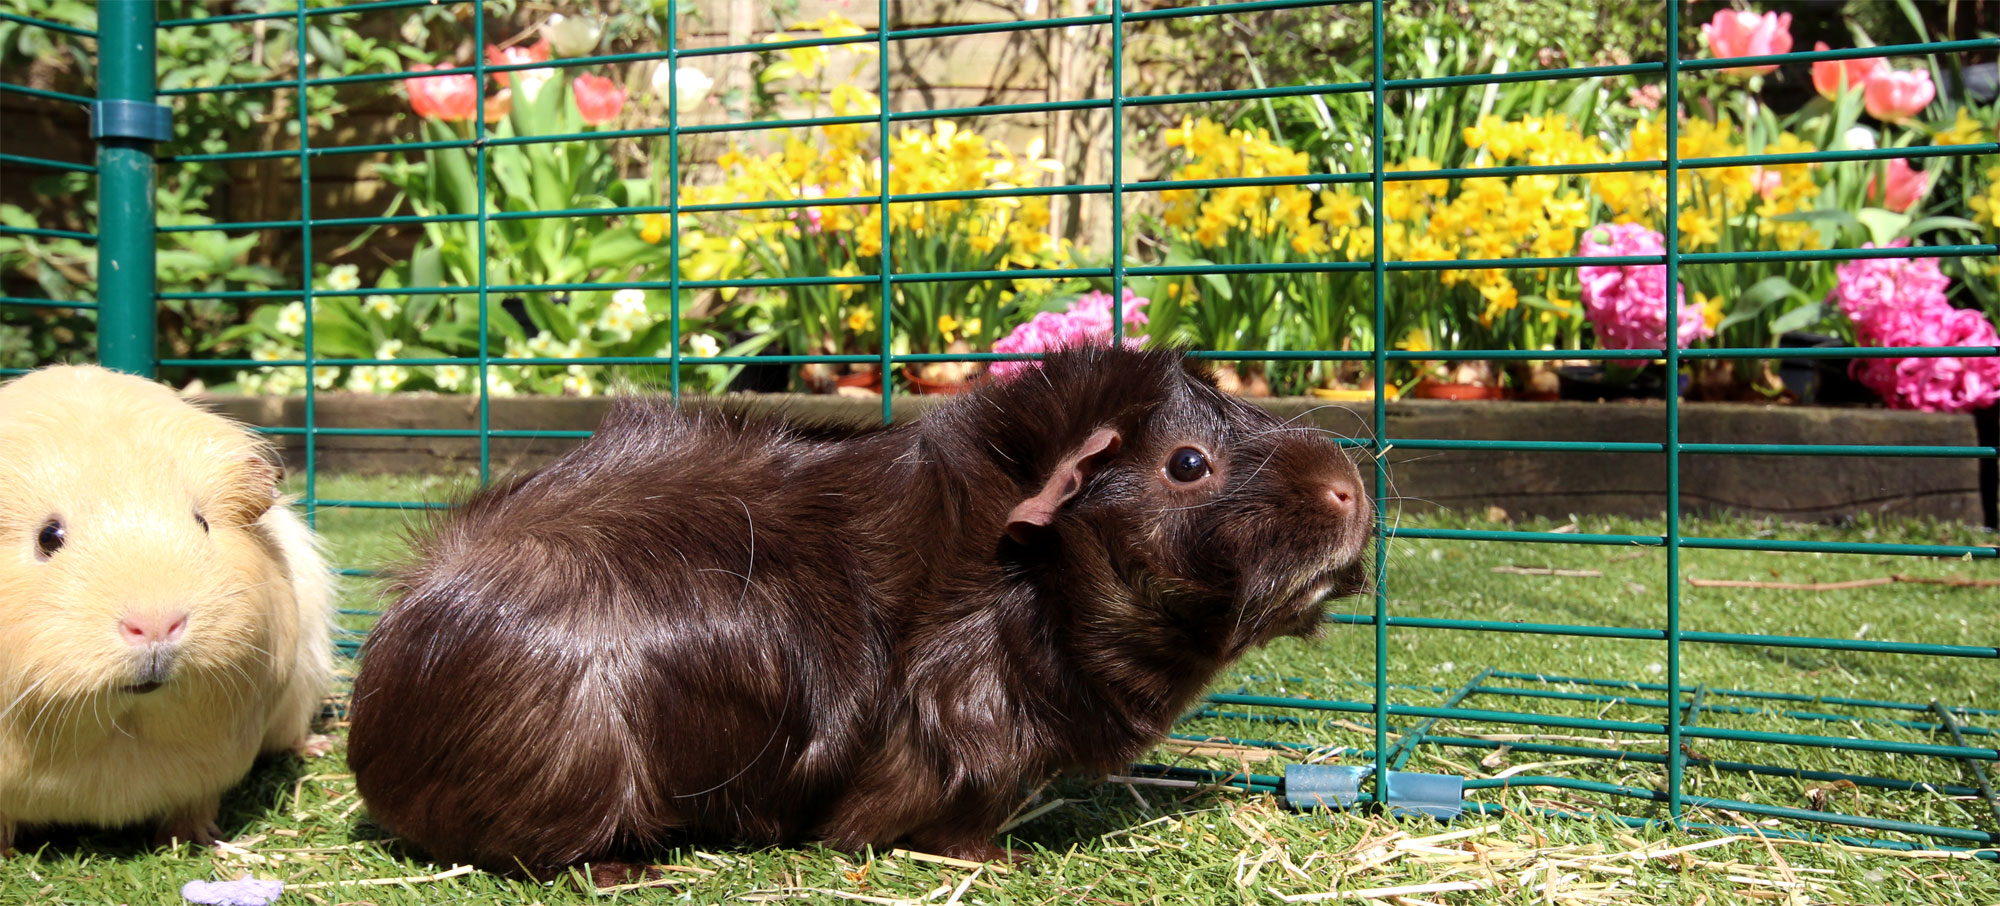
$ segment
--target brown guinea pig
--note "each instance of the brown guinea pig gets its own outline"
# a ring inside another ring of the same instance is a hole
[[[1259,642],[1318,629],[1326,597],[1365,590],[1371,509],[1355,468],[1336,442],[1226,395],[1177,353],[1090,348],[1053,353],[1038,371],[978,388],[908,424],[859,431],[811,430],[670,408],[664,401],[621,401],[593,437],[553,465],[473,495],[427,538],[366,647],[353,695],[348,758],[373,819],[442,860],[539,873],[584,861],[607,862],[679,839],[911,848],[979,860],[1001,855],[989,840],[1032,783],[1060,770],[1114,771],[1157,742],[1218,671]]]
[[[219,797],[247,774],[257,754],[290,749],[316,754],[326,743],[307,732],[331,680],[331,577],[304,522],[276,499],[278,474],[258,440],[238,425],[182,401],[163,385],[94,367],[59,366],[28,374],[0,388],[0,853],[8,849],[17,826],[60,823],[112,826],[154,820],[160,838],[208,844],[216,838]]]

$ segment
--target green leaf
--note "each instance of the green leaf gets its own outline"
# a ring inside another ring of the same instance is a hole
[[[477,185],[475,181],[470,153],[466,149],[442,148],[424,152],[433,163],[439,179],[439,188],[448,213],[477,213]],[[451,141],[459,138],[449,125],[436,121],[426,121],[432,141]]]
[[[312,54],[318,58],[318,62],[344,68],[348,61],[347,53],[338,43],[332,40],[324,30],[314,27],[308,27],[306,31],[307,44]]]
[[[666,253],[665,245],[658,246],[645,242],[635,229],[628,224],[597,235],[592,238],[584,255],[584,264],[587,272],[595,274],[600,268],[613,267],[628,267],[650,257],[664,257]]]
[[[438,286],[443,284],[443,272],[441,250],[434,246],[427,246],[416,251],[410,261],[411,286]]]
[[[1772,276],[1760,281],[1744,291],[1740,298],[1741,302],[1763,307],[1799,292],[1797,288],[1783,276]]]
[[[376,349],[369,332],[365,327],[342,312],[331,312],[326,309],[333,308],[322,302],[323,307],[314,322],[316,352],[322,357],[371,357]]]
[[[1808,327],[1820,321],[1825,315],[1826,311],[1824,302],[1812,302],[1787,312],[1775,319],[1770,326],[1770,332],[1774,336]]]
[[[671,339],[672,319],[664,318],[636,335],[632,339],[621,345],[627,350],[623,354],[649,356],[659,352]]]
[[[1864,207],[1855,213],[1856,218],[1866,226],[1872,241],[1878,245],[1883,245],[1899,235],[1911,225],[1912,219],[1910,215],[1893,212],[1882,208]]]
[[[1915,237],[1933,230],[1959,230],[1974,234],[1980,233],[1983,229],[1982,225],[1966,218],[1949,216],[1931,216],[1919,220],[1903,229],[1899,235],[1905,237]]]
[[[498,182],[503,196],[501,207],[506,208],[506,202],[516,199],[525,200],[534,196],[528,179],[529,164],[520,146],[507,145],[491,148],[488,153],[488,162],[490,171]]]
[[[522,297],[527,312],[537,328],[548,331],[557,342],[566,342],[574,338],[577,332],[574,316],[569,307],[557,305],[550,301],[547,293],[529,293]]]

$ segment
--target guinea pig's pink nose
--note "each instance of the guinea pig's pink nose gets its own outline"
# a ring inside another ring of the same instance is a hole
[[[120,636],[130,645],[138,647],[161,642],[178,642],[184,634],[188,617],[186,611],[165,614],[142,615],[129,615],[119,622]]]
[[[1335,478],[1326,483],[1323,494],[1336,515],[1345,518],[1353,518],[1361,506],[1361,492],[1357,483],[1347,478]]]

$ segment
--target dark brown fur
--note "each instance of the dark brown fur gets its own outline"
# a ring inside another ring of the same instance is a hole
[[[1051,355],[1042,371],[976,390],[912,423],[847,435],[675,410],[659,400],[620,403],[592,439],[550,467],[476,494],[424,543],[394,605],[372,634],[354,690],[349,758],[373,818],[441,860],[538,871],[635,853],[678,839],[909,847],[961,857],[994,857],[990,837],[1030,784],[1060,770],[1114,771],[1157,741],[1218,671],[1255,644],[1320,626],[1323,596],[1364,590],[1369,514],[1356,470],[1334,442],[1225,395],[1175,353],[1093,349]],[[1213,479],[1183,488],[1162,471],[1171,452],[1192,443],[1211,454]],[[1046,526],[1027,524],[1025,499],[1052,506]],[[1078,458],[1105,431],[1116,449]]]

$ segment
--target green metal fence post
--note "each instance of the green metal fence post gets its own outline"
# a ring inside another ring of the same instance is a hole
[[[155,105],[155,8],[149,2],[114,2],[99,6],[98,100],[93,106],[92,134],[98,145],[99,191],[98,299],[99,361],[107,367],[152,378],[157,362],[154,208],[155,142],[172,137],[165,109]]]

